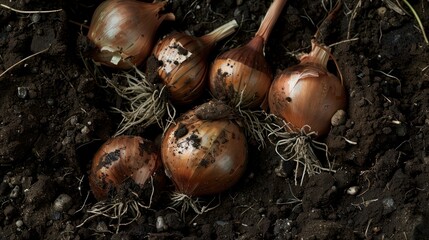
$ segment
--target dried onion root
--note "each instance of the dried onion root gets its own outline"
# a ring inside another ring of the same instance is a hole
[[[298,185],[299,173],[302,173],[301,177],[299,181],[299,185],[302,186],[305,175],[312,176],[316,174],[320,174],[322,171],[335,172],[333,166],[329,160],[329,154],[327,145],[314,139],[317,134],[313,131],[309,131],[309,126],[305,126],[299,131],[292,130],[292,128],[283,120],[281,119],[282,125],[278,125],[273,122],[266,125],[268,134],[268,138],[275,148],[275,152],[282,159],[275,171],[276,174],[281,177],[287,177],[283,167],[283,162],[292,161],[296,163],[294,171],[294,179],[295,185]],[[314,150],[319,150],[325,153],[328,166],[326,169],[316,155]],[[279,120],[276,116],[271,115],[271,118]]]
[[[158,124],[162,129],[166,129],[175,117],[176,111],[173,105],[169,100],[167,90],[165,85],[151,83],[147,79],[143,72],[135,68],[135,76],[128,73],[125,73],[117,76],[126,80],[128,86],[119,86],[110,79],[106,78],[108,85],[114,88],[118,95],[125,99],[129,105],[128,110],[122,110],[118,108],[114,108],[114,110],[122,115],[122,120],[116,133],[115,136],[122,134],[129,129],[135,126],[145,128],[153,124]],[[168,119],[164,119],[166,115]]]
[[[200,215],[208,212],[215,209],[220,206],[220,202],[216,205],[215,206],[211,206],[211,204],[213,200],[206,204],[207,205],[201,205],[204,203],[199,198],[195,198],[191,197],[186,194],[178,192],[174,192],[171,194],[172,206],[173,208],[180,207],[180,212],[182,216],[183,217],[184,217],[186,212],[190,209],[192,209],[196,214]]]
[[[121,227],[128,225],[138,220],[142,215],[142,210],[146,209],[150,209],[152,202],[154,191],[155,191],[153,182],[154,180],[152,176],[150,180],[152,189],[148,205],[142,204],[141,198],[137,193],[133,192],[126,197],[117,197],[112,199],[108,199],[99,201],[92,206],[86,211],[89,216],[80,224],[75,227],[80,228],[93,219],[99,217],[105,218],[116,222],[111,224],[108,226],[115,228],[117,234]]]

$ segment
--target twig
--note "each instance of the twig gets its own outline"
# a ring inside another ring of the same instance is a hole
[[[18,13],[28,14],[43,13],[50,13],[59,12],[63,10],[61,9],[52,10],[38,11],[29,11],[19,10],[11,7],[4,4],[0,4],[1,7],[5,8]]]
[[[17,62],[11,66],[3,72],[0,74],[0,78],[8,72],[21,63],[29,59],[38,55],[47,51],[48,51],[51,46],[50,44],[46,49],[42,50],[31,55],[26,57],[23,59]]]
[[[359,40],[359,38],[355,37],[357,38],[348,39],[337,42],[329,45],[328,47],[331,48],[334,46],[339,45],[341,44],[350,42]]]
[[[85,206],[89,196],[90,192],[89,190],[87,193],[87,195],[84,201],[84,202],[81,207],[80,209],[76,210],[74,214],[75,214],[81,211]]]
[[[368,239],[368,232],[370,225],[372,221],[372,217],[368,222],[365,232],[365,238]]]
[[[426,35],[425,30],[419,16],[412,6],[407,0],[403,0],[403,1],[410,9],[416,20],[417,21],[421,31],[426,44],[429,44],[429,41]]]
[[[357,4],[355,6],[353,10],[350,14],[351,14],[348,24],[347,39],[351,38],[350,37],[350,32],[352,21],[357,15],[357,11],[359,7],[360,8],[362,4],[361,0],[359,0]]]

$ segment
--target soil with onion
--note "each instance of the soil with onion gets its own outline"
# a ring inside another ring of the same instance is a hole
[[[278,177],[274,172],[280,161],[272,147],[260,150],[255,146],[250,146],[249,163],[245,174],[233,188],[217,196],[202,198],[205,203],[218,208],[197,216],[191,209],[183,216],[171,207],[169,196],[171,183],[156,197],[150,209],[141,209],[142,216],[130,224],[116,228],[117,219],[97,217],[78,227],[89,216],[87,212],[96,202],[89,189],[88,174],[92,157],[100,145],[115,133],[121,117],[112,111],[112,107],[125,107],[123,100],[100,78],[96,78],[82,60],[82,41],[88,29],[78,24],[87,25],[99,1],[59,1],[23,0],[11,1],[1,0],[0,3],[22,10],[43,10],[64,9],[60,12],[34,14],[18,13],[0,7],[0,72],[28,56],[48,48],[48,50],[21,63],[0,78],[0,210],[0,239],[284,239],[429,239],[429,61],[429,50],[413,16],[396,11],[383,1],[344,0],[343,9],[325,34],[325,44],[339,43],[331,48],[342,72],[348,95],[347,119],[345,124],[332,128],[328,136],[320,141],[327,142],[336,173],[327,172],[304,179],[303,186],[296,186],[293,178],[294,164],[284,164],[288,177]],[[219,53],[247,42],[255,32],[271,1],[241,0],[208,1],[200,0],[176,0],[170,5],[177,18],[175,22],[164,22],[158,32],[158,37],[173,31],[185,31],[200,36],[233,18],[237,19],[240,26],[236,34],[219,43],[210,57],[210,61]],[[266,57],[275,73],[298,62],[294,54],[310,51],[310,41],[319,24],[326,15],[327,1],[289,0],[265,48]],[[411,0],[425,27],[429,29],[429,2],[425,0]],[[141,135],[154,140],[161,130],[154,127],[145,130],[134,128],[127,133]],[[182,112],[195,106],[189,104],[178,111]],[[132,219],[131,215],[122,219],[123,224]],[[157,219],[164,219],[163,224],[157,226]],[[335,72],[335,66],[331,61],[329,68]],[[210,98],[208,93],[198,104]],[[103,68],[107,73],[118,71]]]

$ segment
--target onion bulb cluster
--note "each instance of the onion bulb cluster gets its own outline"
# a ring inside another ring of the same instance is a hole
[[[152,124],[156,123],[162,128],[170,122],[174,120],[175,113],[175,109],[173,105],[184,105],[190,103],[198,98],[202,93],[204,89],[208,62],[207,58],[210,51],[216,42],[233,33],[238,25],[235,20],[233,20],[219,27],[213,31],[201,37],[196,37],[188,35],[184,33],[172,33],[159,41],[153,51],[155,58],[150,58],[156,63],[162,63],[157,70],[161,82],[147,79],[145,74],[136,68],[134,75],[127,73],[118,76],[125,78],[128,86],[118,86],[113,81],[107,80],[107,84],[114,87],[118,94],[129,102],[129,106],[126,111],[115,109],[122,115],[123,119],[118,130],[117,135],[124,133],[129,128],[137,125],[141,127],[146,127]],[[168,119],[164,121],[166,114]],[[148,61],[148,65],[153,62]]]
[[[331,119],[335,112],[346,107],[346,94],[345,89],[341,81],[333,74],[327,71],[327,64],[330,54],[330,48],[313,41],[311,52],[302,56],[299,64],[286,69],[277,76],[271,86],[268,100],[271,113],[272,113],[282,118],[291,125],[294,130],[299,130],[306,126],[310,126],[310,131],[314,131],[319,136],[326,135],[330,129]]]
[[[266,98],[273,77],[269,66],[264,56],[264,47],[273,28],[287,0],[274,0],[269,9],[253,39],[243,46],[225,52],[217,57],[214,61],[210,71],[209,80],[211,93],[218,99],[246,108],[252,108],[261,106]]]
[[[88,34],[88,38],[97,48],[91,53],[94,61],[108,66],[117,68],[128,69],[143,62],[151,53],[155,39],[155,33],[161,23],[165,20],[175,20],[174,13],[164,13],[164,8],[168,1],[153,3],[147,3],[134,0],[106,0],[99,5],[95,11],[92,18]]]
[[[171,33],[159,41],[155,47],[153,53],[156,59],[162,63],[158,70],[158,74],[164,84],[168,87],[169,95],[172,101],[177,104],[186,104],[191,102],[200,96],[205,86],[205,81],[208,69],[208,63],[207,58],[215,43],[223,39],[233,33],[238,25],[236,21],[232,20],[209,33],[201,37],[192,36],[182,32]]]
[[[227,116],[231,113],[225,105],[216,101],[211,101],[200,106],[182,115],[166,132],[161,147],[161,155],[166,174],[175,184],[177,192],[184,194],[190,197],[195,197],[219,193],[229,188],[239,180],[245,169],[247,161],[247,142],[242,130],[236,122]]]
[[[128,179],[132,179],[134,182],[142,187],[146,182],[155,172],[161,164],[158,151],[152,142],[143,138],[136,136],[118,136],[109,140],[102,145],[96,153],[93,158],[89,181],[90,187],[96,199],[101,200],[107,199],[112,191],[118,190],[121,185]]]

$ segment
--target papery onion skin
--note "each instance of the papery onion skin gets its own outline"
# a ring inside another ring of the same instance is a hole
[[[208,63],[207,58],[216,42],[217,42],[233,33],[238,25],[236,21],[234,20],[221,26],[209,33],[201,37],[196,37],[180,32],[171,33],[157,43],[153,51],[153,55],[161,64],[158,70],[158,74],[168,89],[170,97],[173,103],[183,105],[190,103],[199,97],[203,92],[206,82],[206,78],[208,70]]]
[[[148,3],[132,0],[107,0],[100,4],[95,11],[92,18],[88,34],[88,38],[97,48],[92,54],[93,60],[104,65],[117,68],[128,69],[140,64],[149,56],[152,50],[155,38],[156,31],[163,20],[174,20],[175,16],[171,13],[161,13],[168,1],[156,3]],[[120,59],[116,65],[112,60],[112,56]]]
[[[191,102],[196,99],[202,94],[205,84],[204,80],[206,77],[208,69],[206,59],[208,52],[206,49],[205,43],[196,37],[179,32],[175,32],[162,39],[156,46],[154,50],[155,57],[164,64],[158,69],[158,74],[168,88],[170,98],[174,103],[183,105]],[[181,64],[187,64],[189,68],[177,67]]]
[[[273,77],[269,66],[263,54],[263,38],[259,36],[255,36],[249,43],[241,47],[230,50],[218,56],[213,63],[211,67],[209,79],[210,90],[214,97],[220,100],[227,101],[233,101],[237,104],[240,101],[240,107],[253,108],[261,106],[269,90],[271,83]]]
[[[276,77],[271,86],[268,99],[271,113],[283,118],[287,122],[291,124],[294,130],[298,130],[307,125],[320,136],[326,135],[330,129],[331,118],[337,110],[346,108],[346,94],[345,89],[340,80],[326,69],[323,65],[310,62],[304,62],[288,68],[282,72]]]
[[[247,162],[247,143],[243,132],[239,126],[233,121],[226,118],[215,120],[202,120],[197,117],[195,110],[191,110],[178,119],[177,124],[170,127],[165,134],[161,147],[161,155],[166,173],[174,183],[178,192],[194,197],[219,193],[229,188],[237,182],[244,172]]]
[[[136,183],[142,187],[147,181],[161,165],[159,154],[154,144],[150,141],[138,136],[119,136],[110,139],[101,146],[93,158],[91,170],[89,177],[89,185],[96,199],[101,200],[107,199],[112,190],[118,189],[123,182],[130,178]]]

